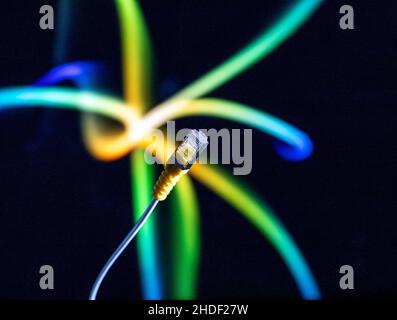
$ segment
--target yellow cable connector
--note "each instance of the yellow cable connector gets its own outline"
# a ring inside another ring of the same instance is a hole
[[[194,164],[199,157],[201,153],[208,145],[208,140],[206,135],[200,131],[196,130],[191,130],[185,138],[181,145],[176,149],[175,153],[171,156],[166,165],[165,168],[157,181],[153,189],[153,195],[155,199],[160,201],[165,200],[168,195],[180,178],[189,171],[190,167]]]
[[[167,162],[165,168],[156,183],[153,190],[153,198],[139,219],[135,224],[131,230],[120,244],[101,270],[94,283],[90,293],[89,299],[94,300],[96,299],[98,291],[106,275],[114,263],[133,239],[145,223],[154,210],[158,203],[166,198],[174,186],[182,176],[188,172],[191,167],[199,157],[201,153],[208,145],[208,140],[206,135],[200,131],[195,130],[191,130],[187,135],[184,140]]]

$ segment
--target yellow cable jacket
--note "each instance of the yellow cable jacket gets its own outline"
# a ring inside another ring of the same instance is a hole
[[[190,170],[183,170],[174,164],[167,164],[164,169],[157,181],[153,189],[153,194],[154,198],[160,201],[165,200],[168,195],[180,178]]]

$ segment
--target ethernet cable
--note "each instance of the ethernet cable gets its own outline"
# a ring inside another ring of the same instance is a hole
[[[94,283],[89,296],[89,300],[96,300],[99,289],[105,277],[112,266],[143,226],[159,202],[165,200],[175,185],[182,176],[186,174],[199,157],[202,152],[208,145],[208,140],[206,135],[200,131],[196,130],[191,130],[187,135],[184,140],[167,162],[153,189],[153,198],[141,216],[131,230],[120,244],[101,270]]]

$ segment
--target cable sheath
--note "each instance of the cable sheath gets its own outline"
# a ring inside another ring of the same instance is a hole
[[[148,206],[142,215],[125,238],[118,247],[106,263],[97,277],[89,295],[89,300],[95,300],[99,289],[105,277],[110,269],[114,263],[123,252],[139,231],[142,227],[153,211],[157,205],[159,201],[153,198]]]

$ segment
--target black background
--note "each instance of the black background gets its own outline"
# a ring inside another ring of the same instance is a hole
[[[396,236],[396,133],[396,20],[397,4],[393,1],[326,1],[311,19],[292,37],[273,53],[248,71],[211,94],[255,106],[288,121],[308,133],[314,141],[315,151],[309,159],[300,163],[287,162],[275,155],[270,137],[254,132],[253,169],[251,175],[242,178],[275,210],[301,248],[317,279],[323,295],[328,298],[395,297],[397,281]],[[77,112],[38,110],[0,112],[0,298],[85,299],[100,268],[131,225],[131,213],[128,158],[109,163],[97,162],[87,152],[82,143]],[[160,101],[189,83],[232,54],[275,19],[288,1],[150,1],[142,4],[153,40],[156,59],[156,101]],[[108,88],[115,94],[121,94],[119,37],[115,9],[111,0],[74,1],[72,32],[64,57],[53,57],[57,31],[43,31],[38,27],[40,5],[50,4],[59,9],[55,1],[19,1],[1,2],[0,39],[0,87],[30,84],[59,62],[89,59],[102,60],[113,69],[113,77],[108,79]],[[244,218],[214,194],[197,184],[202,216],[202,252],[199,287],[199,298],[237,298],[300,297],[293,280],[276,252]],[[110,273],[101,291],[102,298],[141,298],[135,253],[131,247]],[[181,127],[239,128],[237,124],[224,121],[198,118],[179,121]],[[355,8],[355,31],[344,31],[339,28],[339,7],[349,3]],[[48,263],[55,268],[55,291],[42,291],[39,286],[39,267]],[[345,264],[353,265],[355,272],[355,289],[347,292],[339,288],[339,267]]]

